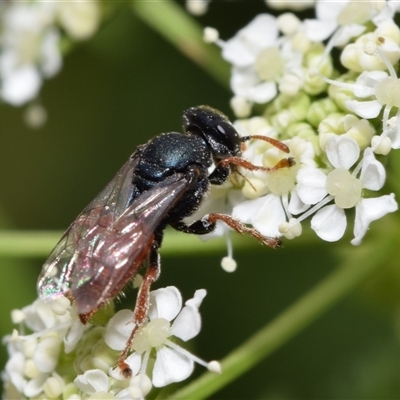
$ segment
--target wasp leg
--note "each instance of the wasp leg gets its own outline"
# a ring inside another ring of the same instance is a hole
[[[189,225],[188,225],[181,221],[177,222],[170,223],[171,226],[175,229],[182,232],[192,234],[201,235],[210,233],[214,231],[216,224],[206,223],[204,223],[203,219],[194,222]]]
[[[243,167],[245,169],[252,171],[256,171],[273,172],[278,170],[278,169],[290,167],[295,165],[295,161],[292,157],[286,158],[281,159],[275,166],[271,167],[267,167],[257,166],[246,160],[240,157],[228,157],[218,162],[217,167],[227,167],[231,165],[235,165]]]
[[[181,221],[176,223],[171,223],[171,226],[175,229],[187,233],[196,234],[200,235],[210,233],[215,229],[217,220],[220,220],[237,232],[242,235],[247,234],[253,237],[262,243],[272,248],[276,248],[281,246],[281,240],[276,237],[268,237],[263,235],[254,228],[250,228],[238,220],[226,214],[212,213],[193,223],[188,225]]]
[[[291,152],[288,146],[282,142],[276,139],[270,137],[259,135],[249,135],[251,136],[247,136],[241,137],[241,142],[245,142],[251,140],[255,140],[253,139],[265,141],[271,144],[282,151],[287,153]]]
[[[161,232],[155,232],[156,237],[153,242],[149,256],[149,263],[138,293],[134,310],[134,321],[135,325],[125,345],[124,349],[120,355],[118,362],[118,366],[121,370],[124,377],[129,379],[132,375],[132,371],[129,366],[125,361],[129,352],[134,338],[137,332],[146,320],[147,318],[149,307],[150,289],[153,282],[156,281],[160,273],[160,257],[158,252],[162,239],[162,233]]]
[[[215,226],[217,220],[220,220],[237,232],[242,235],[247,234],[253,237],[262,243],[272,248],[277,248],[281,246],[281,240],[277,237],[270,237],[262,235],[259,231],[253,228],[250,228],[240,221],[228,215],[216,213],[212,213],[202,219],[204,222]]]
[[[232,167],[239,166],[250,171],[254,171],[273,172],[278,170],[282,168],[288,168],[295,165],[295,161],[292,157],[286,158],[281,159],[275,166],[269,167],[257,166],[246,160],[240,157],[229,157],[219,161],[214,170],[209,176],[209,180],[212,184],[219,185],[223,184],[228,178],[231,172]]]

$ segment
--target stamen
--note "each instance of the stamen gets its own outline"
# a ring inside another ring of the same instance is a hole
[[[164,343],[174,350],[185,356],[208,369],[209,365],[209,363],[208,363],[196,356],[191,353],[185,349],[179,346],[168,339],[164,342]]]
[[[205,43],[217,43],[219,40],[219,33],[217,29],[210,27],[205,27],[203,31],[203,39]]]
[[[225,233],[227,248],[227,256],[222,258],[221,262],[221,266],[225,271],[230,273],[235,271],[237,267],[237,264],[233,257],[233,249],[232,242],[229,230],[226,230],[226,235]]]
[[[208,369],[209,371],[214,373],[221,374],[222,372],[221,365],[218,361],[214,360],[208,363]]]
[[[288,220],[289,220],[293,217],[292,216],[288,209],[288,193],[286,192],[281,195],[281,201],[283,208]]]
[[[321,208],[328,203],[334,199],[334,197],[330,195],[327,195],[325,198],[311,208],[299,217],[298,220],[300,222],[304,220],[310,216],[315,213]]]
[[[376,48],[376,52],[380,57],[385,64],[385,65],[387,68],[391,77],[397,79],[397,75],[395,71],[393,66],[389,60],[386,56],[384,52],[378,47]]]

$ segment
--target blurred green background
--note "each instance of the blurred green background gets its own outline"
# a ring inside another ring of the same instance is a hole
[[[116,172],[138,145],[160,132],[181,131],[181,112],[188,107],[205,103],[220,109],[230,116],[228,83],[223,87],[136,16],[128,5],[120,3],[115,12],[91,40],[78,44],[65,57],[61,73],[44,84],[39,98],[50,116],[44,128],[33,130],[26,127],[23,121],[23,110],[3,104],[0,108],[0,222],[2,228],[29,230],[64,230]],[[314,323],[248,373],[211,397],[221,399],[400,399],[399,292],[399,270],[382,265],[382,270]],[[325,244],[309,237],[296,241],[286,241],[284,249],[273,251],[244,238],[246,245],[235,251],[238,269],[233,275],[223,272],[219,265],[226,249],[207,253],[209,244],[198,241],[198,249],[192,256],[180,257],[167,254],[163,257],[161,277],[154,287],[176,285],[187,299],[199,288],[207,288],[208,294],[202,306],[203,329],[195,342],[193,351],[205,360],[221,359],[257,330],[278,315],[337,267],[343,250],[351,250],[348,237],[339,244]],[[36,281],[44,258],[18,259],[3,256],[0,260],[1,337],[11,332],[10,310],[32,303],[36,295]],[[258,13],[267,11],[263,2],[213,2],[208,13],[197,20],[204,26],[218,27],[222,38],[228,39]],[[374,243],[374,230],[390,235],[384,226],[386,219],[399,217],[391,215],[384,220],[374,224],[362,246]],[[5,365],[6,351],[1,348],[1,366]],[[399,157],[390,158],[395,168]],[[197,367],[195,373],[200,374],[203,368]]]

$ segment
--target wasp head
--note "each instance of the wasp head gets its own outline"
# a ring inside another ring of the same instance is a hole
[[[200,135],[205,141],[210,148],[214,159],[218,160],[241,155],[241,140],[237,131],[227,117],[219,111],[207,106],[199,106],[187,109],[183,115],[183,128],[186,133]]]

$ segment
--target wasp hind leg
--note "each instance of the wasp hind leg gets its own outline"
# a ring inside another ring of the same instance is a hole
[[[148,266],[139,289],[134,310],[134,321],[135,325],[125,345],[124,349],[120,355],[118,362],[118,366],[122,372],[122,375],[126,378],[130,378],[132,375],[132,371],[128,364],[125,361],[130,352],[131,346],[136,334],[147,318],[149,307],[150,290],[152,283],[156,281],[160,273],[160,257],[158,251],[161,244],[162,234],[156,232],[156,236],[151,247]]]

